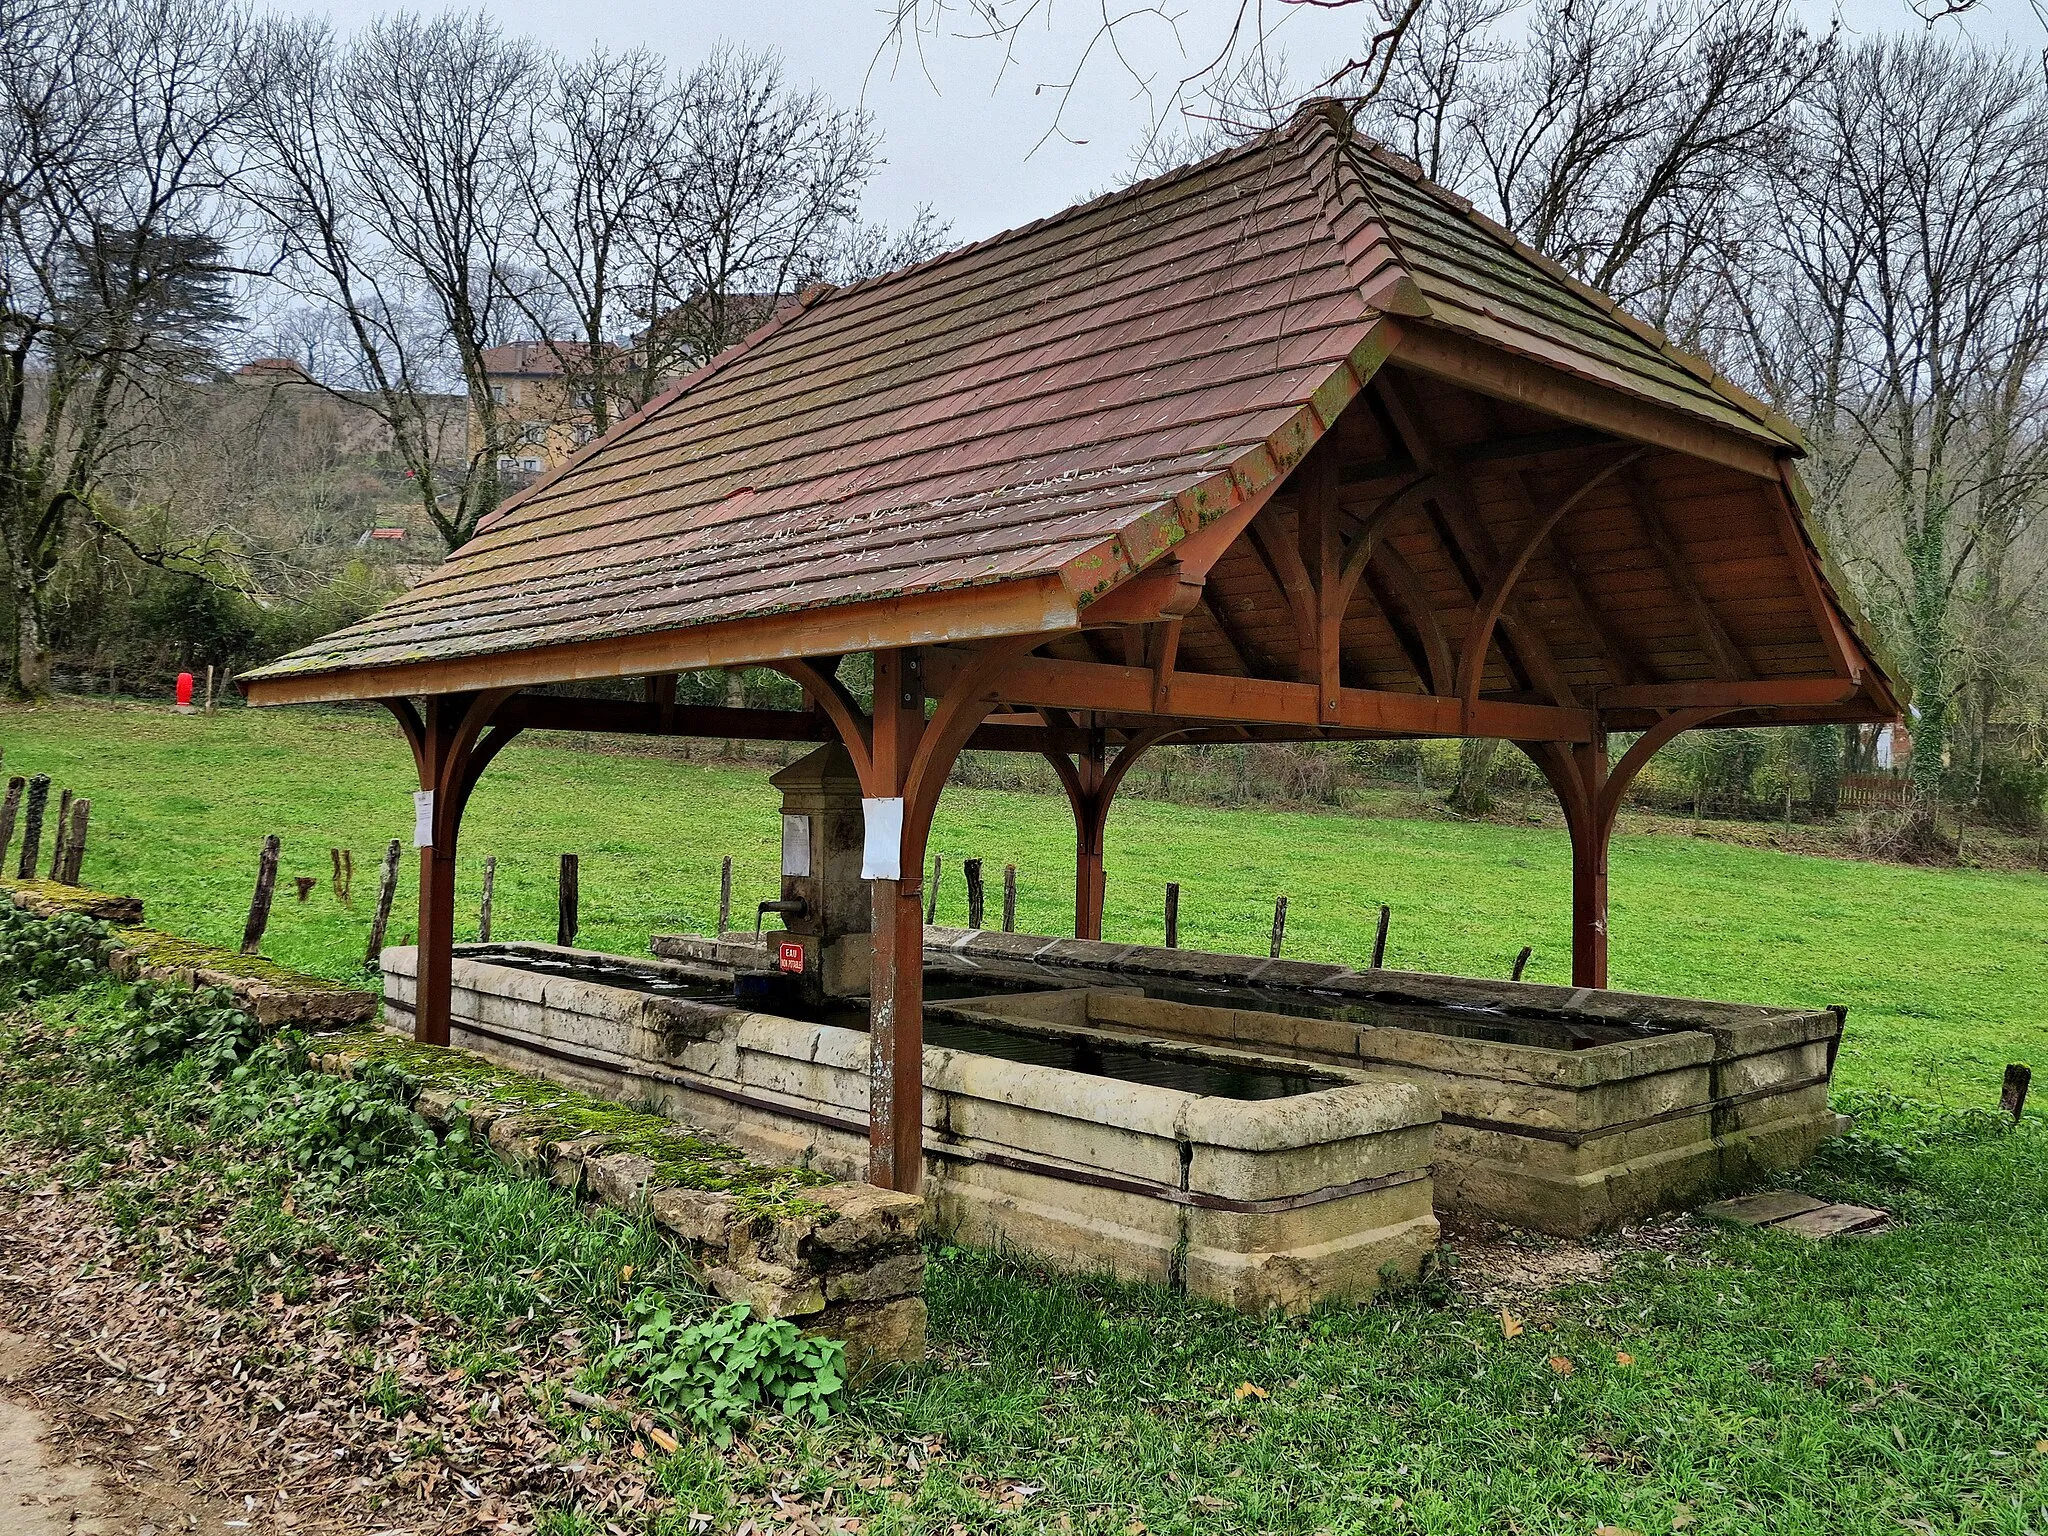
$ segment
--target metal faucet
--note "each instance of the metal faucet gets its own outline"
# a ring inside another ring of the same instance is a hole
[[[761,936],[765,915],[772,911],[788,918],[805,916],[808,910],[807,902],[801,896],[774,900],[761,901],[757,910],[756,937]]]

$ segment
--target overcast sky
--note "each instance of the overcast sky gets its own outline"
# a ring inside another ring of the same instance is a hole
[[[817,84],[842,103],[864,100],[882,128],[887,162],[870,187],[866,217],[900,225],[920,203],[929,203],[962,242],[1049,214],[1122,180],[1155,114],[1129,71],[1099,54],[1054,131],[1059,99],[1045,83],[1067,78],[1099,12],[1095,0],[1050,0],[1050,23],[1025,38],[1022,56],[999,76],[1001,54],[977,39],[945,38],[927,44],[922,56],[881,54],[888,23],[876,0],[606,0],[601,4],[564,4],[559,0],[487,0],[483,7],[507,27],[564,50],[649,46],[682,65],[699,59],[723,38],[780,49],[793,79]],[[1236,10],[1238,0],[1181,0],[1179,32],[1158,20],[1136,22],[1121,38],[1139,68],[1166,90],[1222,38],[1221,20]],[[1365,7],[1346,11],[1264,0],[1269,13],[1283,14],[1276,36],[1299,73],[1358,46]],[[2033,52],[2048,41],[2026,0],[1982,0],[1978,11],[1940,23],[1992,41],[2009,38]],[[1922,26],[1903,0],[1839,0],[1849,31],[1902,30]],[[326,16],[345,29],[396,5],[379,0],[272,0],[281,9]],[[1832,0],[1802,0],[1810,24],[1824,28],[1836,8]],[[436,0],[412,0],[405,8],[436,11]]]

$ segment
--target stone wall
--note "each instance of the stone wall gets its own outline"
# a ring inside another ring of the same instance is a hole
[[[656,1159],[618,1147],[602,1134],[564,1137],[547,1116],[495,1103],[486,1095],[462,1087],[424,1087],[414,1108],[439,1135],[463,1123],[511,1169],[653,1222],[686,1250],[714,1294],[750,1305],[758,1317],[790,1319],[806,1332],[845,1341],[850,1369],[858,1376],[886,1364],[916,1362],[925,1355],[924,1253],[918,1235],[925,1208],[920,1198],[855,1183],[824,1183],[764,1214],[734,1191],[688,1189],[664,1182]],[[321,1069],[348,1076],[365,1057],[344,1047],[315,1057]]]

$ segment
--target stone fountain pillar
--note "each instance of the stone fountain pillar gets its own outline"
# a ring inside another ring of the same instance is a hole
[[[785,917],[783,930],[765,934],[770,963],[796,977],[808,1002],[867,994],[871,953],[872,900],[869,885],[862,877],[865,826],[860,780],[844,746],[835,743],[820,747],[772,776],[770,782],[781,792],[783,824],[781,896],[803,900],[805,912]]]

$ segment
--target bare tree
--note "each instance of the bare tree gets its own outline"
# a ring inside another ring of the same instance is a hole
[[[8,692],[31,697],[51,683],[44,605],[67,540],[81,517],[121,532],[102,492],[120,462],[167,430],[157,401],[167,385],[210,365],[214,343],[233,317],[227,256],[232,210],[221,195],[232,168],[221,159],[245,106],[244,20],[238,11],[184,0],[123,0],[89,6],[74,0],[0,0],[5,62],[0,70],[0,366],[0,545],[4,545],[12,617]]]
[[[1903,652],[1914,689],[1914,776],[1930,799],[1940,794],[1952,755],[1951,716],[1971,674],[1962,640],[1970,607],[1983,600],[2004,615],[2039,591],[2039,568],[2025,574],[2014,562],[2048,495],[2048,110],[2048,90],[2013,58],[1924,38],[1866,44],[1844,53],[1802,121],[1798,159],[1774,200],[1787,303],[1775,318],[1786,336],[1775,355],[1808,360],[1780,370],[1772,381],[1792,395],[1787,403],[1815,423],[1830,467],[1821,504]]]
[[[592,432],[605,432],[615,410],[630,410],[646,402],[661,385],[667,362],[655,347],[618,344],[628,324],[645,335],[661,311],[659,269],[645,260],[684,130],[686,99],[659,58],[642,50],[615,56],[599,51],[579,61],[554,63],[548,92],[536,105],[526,198],[528,256],[543,280],[516,289],[514,297],[536,336],[543,337],[572,397],[586,402]]]
[[[879,162],[879,135],[864,110],[836,108],[821,92],[791,87],[776,53],[723,46],[684,80],[682,122],[670,171],[660,187],[658,213],[640,232],[640,254],[662,304],[650,321],[645,345],[672,370],[705,361],[767,320],[776,305],[810,283],[827,279],[858,236],[858,197]],[[928,220],[921,219],[913,232],[931,236]]]
[[[428,21],[405,15],[378,20],[344,48],[323,23],[277,22],[265,27],[259,50],[260,106],[251,135],[250,197],[263,209],[279,247],[279,279],[332,316],[349,354],[334,387],[350,389],[382,416],[415,481],[423,510],[450,550],[465,542],[498,499],[497,463],[514,431],[490,393],[484,353],[520,323],[515,297],[532,268],[512,258],[506,243],[528,227],[532,103],[546,88],[542,56],[530,43],[506,38],[483,16],[455,14]],[[449,391],[465,391],[474,428],[459,470],[450,473],[440,427]]]

